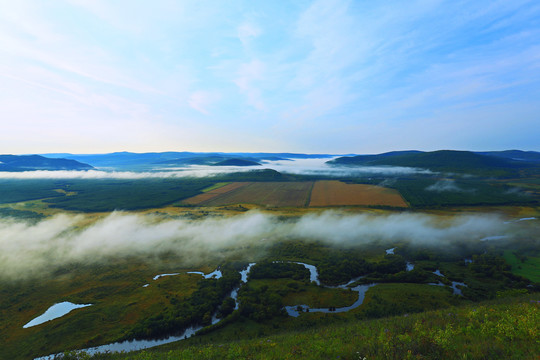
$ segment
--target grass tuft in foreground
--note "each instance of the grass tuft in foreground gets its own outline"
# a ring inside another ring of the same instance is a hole
[[[157,349],[125,354],[103,354],[89,357],[85,354],[66,354],[65,359],[124,359],[145,360],[178,359],[378,359],[537,359],[540,354],[540,294],[515,298],[509,298],[434,311],[375,320],[371,320],[321,327],[300,332],[284,333],[269,337],[223,343],[210,343],[198,345],[178,342],[179,349],[166,351]]]

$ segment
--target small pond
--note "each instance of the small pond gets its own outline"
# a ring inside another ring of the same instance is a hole
[[[35,318],[23,326],[23,328],[27,328],[41,324],[55,319],[61,317],[78,308],[81,308],[90,306],[93,304],[74,304],[70,302],[60,302],[62,303],[57,303],[53,305],[49,308],[41,315]]]

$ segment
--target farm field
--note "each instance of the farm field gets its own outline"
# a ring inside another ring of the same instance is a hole
[[[224,185],[187,199],[181,202],[188,205],[211,206],[219,206],[235,204],[248,203],[266,206],[274,206],[281,207],[286,206],[300,207],[308,205],[313,207],[336,206],[378,206],[409,207],[397,190],[372,185],[358,184],[349,184],[334,180],[321,180],[313,182],[309,181],[305,182],[235,182]]]
[[[222,186],[213,186],[207,191],[203,190],[203,193],[187,199],[181,202],[190,205],[204,205],[208,201],[213,199],[221,195],[226,194],[230,192],[250,184],[249,182],[234,182],[232,183],[225,184]],[[215,185],[221,185],[220,183]]]
[[[335,206],[358,205],[363,205],[370,206],[374,205],[400,207],[408,207],[408,205],[397,190],[372,185],[356,184],[349,184],[334,180],[324,180],[316,182],[313,188],[310,201],[309,206]]]
[[[232,191],[225,192],[209,199],[206,199],[198,203],[198,205],[211,206],[218,206],[247,203],[256,204],[264,206],[291,207],[300,207],[305,206],[308,201],[313,183],[312,181],[304,182],[265,182],[241,183],[233,183],[224,187],[233,186],[236,184],[243,184]],[[193,201],[193,197],[187,201]],[[216,189],[218,191],[224,188]],[[200,195],[206,195],[207,193]]]

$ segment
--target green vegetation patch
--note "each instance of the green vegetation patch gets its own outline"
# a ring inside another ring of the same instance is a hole
[[[299,291],[289,292],[283,299],[284,306],[307,305],[311,308],[328,308],[332,307],[337,308],[351,306],[358,298],[358,293],[348,289],[343,289],[337,288],[333,289],[329,288],[322,288],[313,284],[298,288]],[[290,282],[287,286],[294,286]]]
[[[7,218],[22,219],[30,221],[38,221],[44,219],[45,215],[32,211],[24,210],[20,210],[7,207],[0,207],[0,218]]]
[[[225,186],[231,183],[232,182],[220,182],[208,187],[201,190],[203,193],[211,191]]]
[[[289,279],[309,281],[310,273],[303,265],[289,262],[279,262],[261,261],[252,267],[249,275],[249,279],[268,279],[287,278]]]
[[[491,183],[486,181],[462,179],[458,180],[442,180],[426,178],[415,178],[413,179],[400,179],[395,181],[390,187],[397,189],[410,205],[417,208],[426,207],[451,206],[456,206],[516,204],[533,204],[538,203],[538,199],[527,194],[513,191],[511,187],[507,185],[498,183]]]
[[[52,207],[70,210],[89,212],[101,212],[119,210],[134,210],[161,207],[198,194],[215,181],[198,179],[151,179],[119,180],[74,180],[64,181],[61,185],[61,189],[71,193],[75,192],[75,195],[58,197],[45,201]]]
[[[0,359],[29,359],[39,355],[46,355],[72,349],[79,349],[120,340],[133,329],[136,324],[157,314],[171,311],[177,303],[187,301],[199,287],[200,277],[183,274],[151,280],[155,275],[172,271],[167,265],[151,265],[132,259],[124,260],[118,259],[114,265],[68,266],[58,270],[52,278],[14,282],[5,280],[0,283],[0,336],[3,340],[0,349]],[[25,329],[21,327],[34,318],[40,315],[51,306],[62,301],[68,301],[78,304],[93,304],[92,306],[76,310],[58,319]]]
[[[62,197],[64,195],[56,191],[58,182],[57,180],[43,179],[36,180],[24,179],[2,179],[0,182],[0,203],[10,203],[49,198]]]
[[[401,284],[380,284],[373,287],[368,290],[365,297],[364,303],[359,309],[364,316],[371,317],[379,317],[413,313],[448,307],[452,305],[456,305],[462,301],[459,297],[453,297],[451,288],[424,284],[399,283]]]
[[[540,283],[540,256],[528,256],[508,250],[504,252],[504,257],[507,262],[511,265],[513,273],[522,276],[535,282]]]

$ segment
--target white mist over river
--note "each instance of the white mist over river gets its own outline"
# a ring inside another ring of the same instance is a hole
[[[298,239],[321,241],[330,244],[359,244],[375,242],[389,242],[405,241],[415,244],[439,246],[449,245],[456,241],[478,241],[487,237],[504,235],[506,240],[512,239],[513,233],[525,223],[529,225],[535,221],[504,223],[505,219],[493,214],[458,215],[445,217],[419,213],[396,213],[384,215],[342,213],[337,211],[326,211],[305,215],[290,221],[282,221],[276,216],[255,211],[225,218],[209,217],[203,220],[165,219],[156,216],[117,212],[113,212],[97,220],[91,220],[85,215],[58,215],[33,223],[8,219],[0,219],[0,277],[7,279],[18,279],[44,275],[64,265],[77,262],[89,264],[103,262],[118,257],[139,256],[145,259],[166,252],[171,252],[184,257],[188,264],[203,260],[210,254],[216,254],[227,249],[231,251],[250,245],[270,244],[275,240]]]
[[[318,158],[314,159],[302,159],[271,161],[263,161],[261,166],[226,166],[194,165],[178,167],[165,167],[161,165],[145,171],[126,171],[102,169],[86,170],[63,170],[49,171],[45,170],[13,172],[0,171],[0,179],[122,179],[126,180],[133,179],[170,178],[184,178],[191,177],[198,178],[223,175],[233,173],[265,169],[270,169],[289,174],[304,175],[334,176],[338,177],[349,176],[362,177],[382,174],[392,176],[418,174],[433,174],[429,170],[417,168],[392,166],[356,166],[352,167],[336,165],[330,165],[326,163],[331,158]]]

